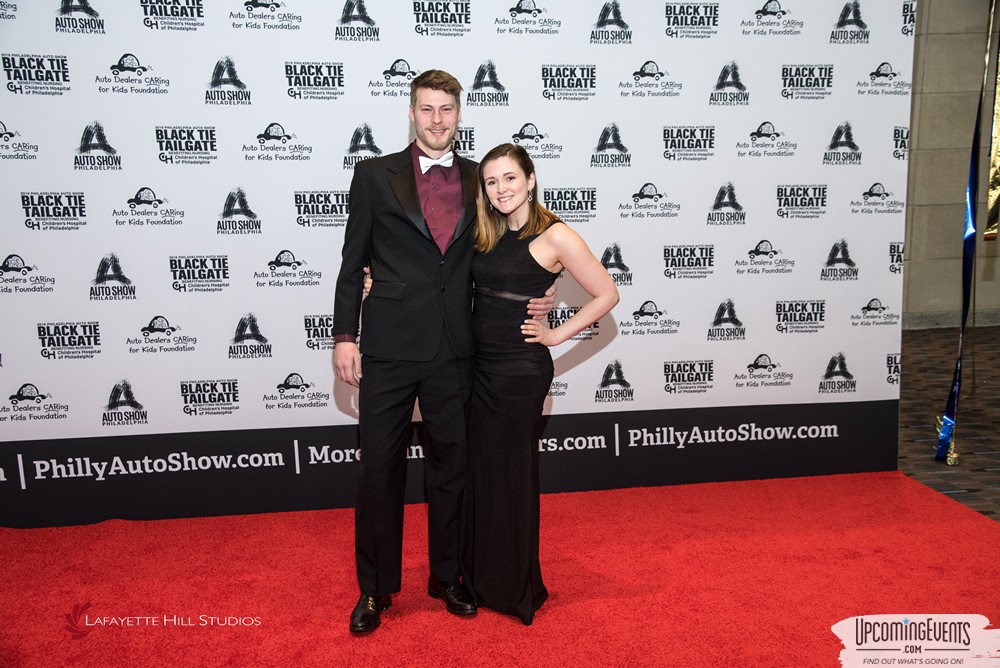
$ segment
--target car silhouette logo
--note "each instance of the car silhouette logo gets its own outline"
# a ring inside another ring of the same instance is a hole
[[[638,320],[643,317],[649,317],[656,318],[660,317],[663,313],[656,305],[653,301],[646,300],[639,309],[633,312],[634,319]]]
[[[11,254],[6,257],[0,267],[0,275],[2,275],[6,272],[19,273],[23,275],[28,275],[26,274],[34,268],[26,266],[23,260],[19,255]]]
[[[887,78],[890,82],[897,76],[899,76],[899,72],[894,72],[892,66],[887,62],[882,62],[876,70],[870,73],[871,80],[874,81],[878,78]]]
[[[519,131],[512,136],[514,143],[518,143],[522,140],[532,140],[537,143],[545,136],[539,133],[537,127],[531,123],[525,123]]]
[[[769,356],[765,354],[762,354],[757,356],[753,362],[747,366],[749,374],[753,374],[755,370],[759,370],[763,369],[770,373],[777,365],[773,363]]]
[[[537,8],[534,0],[520,0],[515,7],[510,8],[509,12],[510,12],[512,18],[516,18],[517,14],[529,14],[533,17],[535,17],[544,10]]]
[[[9,396],[10,403],[15,406],[22,401],[33,401],[36,403],[40,403],[45,399],[52,395],[40,394],[36,386],[30,383],[26,383],[19,388],[15,394]]]
[[[861,309],[864,313],[872,312],[876,312],[880,313],[888,307],[882,305],[879,299],[875,298],[870,300],[866,306]]]
[[[311,383],[306,383],[299,373],[290,373],[283,382],[277,385],[277,389],[281,393],[287,390],[297,389],[303,392],[314,385]]]
[[[147,337],[154,333],[163,333],[168,336],[182,328],[170,325],[166,318],[160,315],[156,315],[149,323],[149,324],[141,329],[142,333]]]
[[[244,4],[246,9],[259,8],[266,8],[273,12],[281,5],[277,2],[261,2],[257,0],[246,0]]]
[[[8,141],[15,136],[16,133],[7,130],[4,124],[0,121],[0,137],[2,137],[3,141]]]
[[[128,199],[127,202],[133,209],[139,206],[151,206],[156,209],[164,200],[157,198],[154,192],[149,187],[143,187],[138,190],[133,198]]]
[[[778,0],[770,0],[765,3],[763,7],[756,12],[756,18],[759,20],[766,16],[774,16],[779,19],[788,11],[782,9]]]
[[[863,193],[863,197],[866,201],[871,197],[877,197],[884,200],[891,194],[885,190],[885,187],[880,183],[874,183],[869,189]]]
[[[264,131],[264,132],[257,135],[257,138],[262,145],[269,140],[279,140],[283,143],[287,143],[288,140],[292,138],[291,135],[286,134],[284,128],[278,123],[270,123]]]
[[[633,73],[635,81],[638,81],[642,78],[651,77],[655,80],[659,80],[663,75],[664,77],[666,73],[659,71],[657,64],[653,61],[650,60],[645,62],[639,70]]]
[[[637,202],[641,199],[652,199],[655,203],[661,198],[661,194],[657,192],[656,186],[651,183],[646,183],[640,188],[639,192],[632,194],[633,201]]]
[[[774,141],[781,133],[777,131],[771,122],[765,122],[760,124],[760,125],[756,131],[750,133],[750,137],[755,142],[757,139],[766,137]]]
[[[279,266],[283,267],[287,266],[294,270],[306,263],[296,259],[290,250],[282,250],[277,255],[268,265],[270,270],[273,271]]]
[[[767,255],[767,257],[771,258],[779,251],[776,251],[768,240],[761,240],[756,246],[755,248],[748,251],[750,258],[761,255]]]
[[[110,69],[116,77],[123,71],[131,71],[141,76],[145,72],[147,68],[141,66],[136,56],[130,53],[126,53],[121,56],[117,64],[111,66]]]
[[[396,59],[392,64],[389,69],[384,70],[383,74],[386,80],[390,80],[393,76],[400,76],[408,80],[412,79],[417,73],[411,69],[408,63],[405,59]]]

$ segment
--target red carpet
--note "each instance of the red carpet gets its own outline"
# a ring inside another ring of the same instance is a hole
[[[352,511],[342,510],[147,522],[112,521],[90,526],[27,530],[1,529],[0,666],[467,666],[837,666],[840,643],[829,627],[848,616],[890,613],[979,613],[1000,625],[1000,525],[896,472],[550,495],[542,498],[542,567],[552,596],[530,627],[485,610],[472,619],[454,618],[426,594],[425,507],[408,506],[403,589],[374,635],[356,639],[347,632],[348,614],[357,597],[353,568]],[[76,605],[89,604],[75,622],[84,637],[75,640],[65,626]],[[94,624],[118,617],[133,626]]]

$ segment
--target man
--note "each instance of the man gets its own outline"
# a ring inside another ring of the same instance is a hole
[[[359,388],[359,424],[361,451],[355,520],[356,564],[361,596],[350,617],[350,632],[366,633],[379,627],[381,612],[391,605],[391,594],[400,591],[407,436],[415,401],[418,397],[426,435],[424,468],[428,502],[429,596],[445,600],[446,610],[457,615],[475,615],[477,606],[460,579],[459,524],[465,473],[466,405],[471,388],[474,346],[472,337],[470,264],[473,252],[472,227],[476,196],[475,162],[455,155],[452,148],[460,117],[461,84],[449,73],[430,69],[412,80],[409,116],[416,138],[404,151],[357,163],[350,193],[350,209],[335,296],[334,365],[338,380]],[[363,365],[357,341],[365,266],[370,266],[374,282],[364,302],[362,330]],[[529,307],[529,313],[542,316],[552,307],[552,299]]]

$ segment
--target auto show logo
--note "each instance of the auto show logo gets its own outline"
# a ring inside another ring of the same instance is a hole
[[[364,123],[356,128],[351,138],[349,147],[343,161],[343,170],[352,170],[357,163],[365,159],[381,155],[382,151],[375,142],[370,124]]]
[[[590,166],[598,168],[622,168],[631,166],[632,156],[628,149],[622,142],[618,123],[611,123],[603,129],[590,160]]]
[[[217,223],[217,234],[226,235],[262,234],[262,222],[254,211],[250,208],[246,194],[242,187],[237,187],[227,196],[221,216]]]
[[[10,54],[6,53],[0,55],[0,59],[7,81],[6,88],[10,93],[28,95],[61,96],[71,90],[71,81],[68,57],[58,55]]]
[[[294,203],[296,215],[296,223],[303,227],[327,227],[336,228],[345,226],[350,209],[349,204],[349,191],[294,191]]]
[[[869,44],[870,30],[861,15],[860,2],[855,0],[844,5],[835,26],[830,35],[830,44],[848,45]]]
[[[305,344],[308,349],[320,351],[327,350],[332,350],[334,346],[334,336],[333,331],[334,319],[332,314],[303,315],[303,328],[306,339]]]
[[[184,334],[177,334],[182,328],[175,323],[171,323],[164,315],[155,315],[145,325],[138,329],[142,336],[131,336],[126,338],[126,347],[130,355],[148,355],[178,352],[192,352],[196,350],[197,337]]]
[[[302,375],[296,372],[292,372],[287,375],[282,382],[276,385],[277,393],[267,393],[262,396],[262,400],[265,410],[276,410],[281,411],[290,410],[328,407],[331,394],[313,389],[316,383],[305,380]]]
[[[518,0],[515,5],[508,10],[511,18],[495,18],[494,23],[498,35],[558,36],[560,32],[562,20],[540,15],[549,11],[537,5],[535,0]]]
[[[633,319],[619,321],[619,333],[624,336],[642,337],[648,335],[666,335],[678,333],[681,322],[675,318],[669,317],[666,311],[657,306],[656,302],[646,299],[632,314]]]
[[[284,72],[288,97],[298,100],[337,100],[345,94],[345,76],[343,63],[333,62],[319,62],[285,61]]]
[[[891,385],[898,385],[900,381],[901,360],[901,356],[899,352],[885,354],[886,374],[886,382]]]
[[[852,126],[850,122],[845,122],[834,131],[831,141],[823,155],[823,165],[837,165],[858,166],[862,165],[862,152],[854,139]]]
[[[371,97],[384,97],[393,98],[409,96],[410,82],[419,72],[412,68],[407,60],[400,58],[393,61],[388,68],[382,71],[382,79],[370,79],[368,85],[369,92]]]
[[[157,157],[159,161],[165,164],[188,165],[200,165],[209,164],[218,159],[218,144],[216,127],[211,126],[155,126],[155,137],[158,152]]]
[[[820,281],[856,281],[859,277],[859,269],[851,258],[846,240],[842,239],[833,244],[820,274]]]
[[[746,339],[746,329],[736,312],[733,300],[730,298],[720,303],[707,333],[707,341],[741,341]]]
[[[601,263],[609,273],[617,287],[627,286],[631,286],[633,277],[631,270],[625,263],[622,257],[621,249],[618,243],[614,243],[607,247],[602,255]]]
[[[75,34],[105,34],[105,24],[104,19],[100,18],[99,12],[93,8],[88,0],[62,0],[55,19],[54,29],[56,33]]]
[[[112,217],[116,226],[140,227],[147,226],[172,226],[182,224],[185,214],[183,210],[171,207],[161,207],[161,205],[168,204],[169,200],[161,197],[150,187],[143,186],[138,189],[133,196],[125,200],[129,208],[117,208],[112,210]]]
[[[6,256],[0,266],[0,294],[45,293],[53,292],[56,279],[42,272],[34,265],[28,265],[21,256],[15,253],[11,253]]]
[[[303,162],[311,160],[312,146],[297,140],[297,135],[288,133],[280,123],[272,122],[256,135],[257,143],[243,143],[242,150],[245,160],[249,161],[278,162]]]
[[[663,389],[666,394],[701,394],[712,390],[714,386],[714,359],[702,359],[700,360],[679,360],[665,361],[663,365],[664,385]]]
[[[915,33],[916,13],[916,0],[903,0],[901,12],[901,34],[912,37]]]
[[[861,193],[861,198],[857,200],[852,199],[850,203],[852,215],[863,214],[903,214],[904,202],[898,198],[880,182],[875,182],[868,189]]]
[[[102,414],[102,426],[109,427],[130,426],[148,424],[148,412],[137,399],[129,379],[123,379],[115,384],[110,392],[108,402]]]
[[[756,38],[769,37],[798,36],[802,34],[804,22],[793,18],[787,18],[790,11],[777,0],[763,0],[763,5],[754,12],[754,20],[741,20],[742,35]]]
[[[36,323],[36,331],[40,346],[40,355],[47,360],[78,359],[91,359],[101,353],[101,332],[100,323],[96,321],[79,321],[75,322],[44,322]]]
[[[890,242],[888,248],[888,260],[889,264],[888,268],[891,273],[898,274],[902,273],[903,268],[904,248],[904,242],[899,241],[895,242]]]
[[[239,383],[237,379],[214,379],[212,380],[188,380],[179,382],[179,387],[184,413],[191,416],[226,415],[231,415],[239,409]]]
[[[664,246],[663,255],[665,269],[664,276],[669,279],[698,279],[710,277],[714,272],[715,246],[710,244],[702,244],[698,245],[670,245]]]
[[[561,158],[563,146],[551,141],[542,141],[548,139],[549,135],[541,131],[536,124],[529,122],[523,124],[518,131],[511,135],[512,143],[521,144],[530,155],[533,160],[554,159]]]
[[[850,315],[850,322],[852,327],[874,327],[889,325],[898,325],[901,319],[900,314],[892,312],[879,298],[874,297]]]
[[[816,219],[825,214],[828,202],[828,184],[781,184],[776,186],[776,196],[777,214],[779,218],[788,219]]]
[[[787,64],[782,66],[781,73],[782,97],[788,100],[823,100],[832,95],[834,82],[834,64]]]
[[[253,277],[258,288],[293,287],[312,287],[320,285],[321,271],[300,268],[308,263],[303,259],[294,255],[292,251],[285,249],[278,252],[272,259],[267,262],[268,271],[254,271]]]
[[[19,160],[30,161],[37,160],[39,151],[39,145],[24,140],[16,141],[11,140],[22,136],[19,131],[9,128],[0,120],[0,161],[9,160]]]
[[[543,98],[553,101],[585,101],[595,97],[597,90],[597,66],[592,64],[579,64],[575,65],[565,64],[547,64],[541,66],[541,81]]]
[[[100,260],[89,294],[91,301],[131,301],[137,299],[136,286],[132,285],[132,281],[125,275],[118,257],[115,253],[109,253]]]
[[[467,92],[465,102],[468,107],[509,107],[509,94],[499,79],[494,61],[489,60],[479,65],[471,90]]]
[[[252,105],[251,92],[238,75],[234,61],[230,56],[225,56],[217,62],[213,70],[205,95],[204,101],[207,106],[248,106]]]
[[[663,146],[663,156],[665,160],[688,161],[704,161],[715,156],[716,126],[664,126],[662,134]]]
[[[768,239],[762,239],[753,248],[748,249],[748,259],[737,259],[734,264],[737,276],[746,275],[753,276],[783,274],[791,274],[795,264],[793,259],[777,256],[782,254],[781,250],[777,248]]]
[[[112,76],[98,75],[94,78],[98,93],[114,95],[158,95],[167,94],[170,83],[169,79],[154,75],[148,75],[154,69],[147,64],[139,62],[138,57],[130,53],[123,53],[117,61],[109,67]]]
[[[412,5],[415,24],[414,29],[417,34],[429,37],[460,37],[470,32],[472,28],[471,1],[413,0]]]
[[[87,224],[86,198],[84,192],[21,192],[21,206],[24,217],[24,224],[26,228],[38,231],[46,230],[75,231]]]
[[[735,388],[740,389],[745,388],[749,391],[755,391],[765,388],[790,386],[794,377],[793,373],[780,370],[781,364],[775,361],[769,354],[763,353],[756,356],[747,366],[747,371],[734,374]]]
[[[893,158],[904,161],[908,159],[908,146],[910,133],[908,127],[904,126],[894,126],[893,131],[892,140],[894,149],[892,154]]]
[[[639,98],[656,97],[663,98],[679,96],[683,87],[683,83],[669,78],[669,73],[661,70],[655,61],[647,60],[632,75],[633,81],[623,81],[618,84],[620,97],[635,97]]]
[[[376,23],[368,14],[364,0],[347,0],[344,5],[338,23],[334,29],[334,37],[335,41],[356,42],[380,42],[380,30]]]
[[[742,207],[736,196],[735,187],[731,181],[720,186],[710,210],[707,215],[706,224],[718,226],[745,225],[747,213]]]
[[[266,32],[275,31],[297,31],[301,29],[302,15],[287,11],[277,11],[285,6],[285,3],[274,0],[245,0],[244,5],[245,11],[236,11],[228,13],[231,25],[234,30],[262,31]]]
[[[219,292],[230,286],[230,276],[229,257],[225,255],[195,255],[191,256],[169,256],[169,267],[171,278],[171,288],[177,292],[192,293]]]
[[[232,340],[228,350],[228,359],[257,359],[272,358],[272,346],[261,331],[255,314],[247,313],[239,320]]]
[[[9,422],[14,423],[66,419],[69,408],[67,404],[55,402],[52,395],[43,392],[33,383],[22,383],[13,394],[9,395],[8,399],[10,406],[0,405],[0,423]]]
[[[594,398],[595,403],[621,403],[634,401],[634,389],[627,380],[623,372],[622,364],[618,359],[608,364],[604,371]]]
[[[839,352],[830,358],[825,371],[819,383],[818,394],[833,394],[854,393],[857,389],[857,381],[849,370],[843,352]]]
[[[549,312],[547,316],[547,320],[549,328],[553,329],[560,326],[566,322],[579,312],[581,307],[577,306],[562,305],[554,307]],[[596,338],[600,333],[600,325],[599,321],[590,324],[583,330],[571,338],[571,340],[578,341],[590,340]]]
[[[204,26],[204,0],[183,0],[183,2],[164,2],[160,0],[138,0],[143,16],[143,25],[152,30],[163,30],[187,32],[195,31]]]
[[[782,158],[795,156],[798,143],[785,139],[778,139],[786,134],[769,121],[764,121],[758,125],[756,129],[749,133],[750,142],[740,141],[736,143],[737,157],[745,157],[752,159],[777,157]]]
[[[122,158],[108,141],[103,125],[98,121],[93,121],[84,128],[74,161],[74,170],[81,171],[122,171]]]
[[[796,334],[800,333],[811,334],[816,333],[824,329],[826,321],[826,300],[777,300],[775,304],[776,331],[788,334]]]
[[[856,90],[858,95],[891,96],[906,96],[910,94],[912,86],[911,82],[906,80],[889,62],[884,61],[868,74],[868,78],[856,81]]]
[[[683,39],[708,39],[718,34],[720,14],[718,2],[667,2],[665,6],[665,33],[667,37]]]
[[[709,96],[709,106],[748,106],[750,101],[750,94],[741,78],[738,64],[732,60],[721,69],[713,90]]]
[[[557,215],[558,218],[568,223],[583,223],[591,221],[596,217],[598,201],[596,187],[567,187],[565,188],[542,188],[542,197],[544,206]]]
[[[618,0],[605,3],[600,11],[598,18],[590,33],[590,43],[611,45],[632,44],[632,32],[628,24],[623,17]]]
[[[647,182],[632,195],[632,204],[620,203],[618,208],[620,219],[675,218],[679,216],[681,204],[669,201],[667,194],[659,191],[656,185],[651,182]]]

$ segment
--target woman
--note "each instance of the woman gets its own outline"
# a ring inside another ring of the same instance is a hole
[[[609,275],[578,234],[539,204],[533,163],[524,148],[505,143],[491,150],[480,163],[477,174],[480,186],[477,198],[476,251],[471,270],[476,289],[472,325],[477,349],[469,422],[463,562],[464,580],[481,605],[517,617],[527,626],[548,595],[542,580],[539,561],[539,532],[538,431],[544,401],[554,375],[549,347],[563,343],[607,314],[618,301],[617,289]],[[527,300],[542,295],[565,269],[592,298],[571,318],[552,330],[545,322],[523,318]]]

